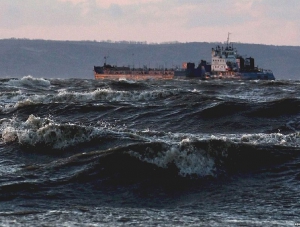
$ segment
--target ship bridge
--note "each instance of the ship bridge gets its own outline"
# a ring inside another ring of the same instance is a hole
[[[224,47],[217,46],[216,48],[212,48],[212,71],[220,72],[229,71],[236,71],[239,67],[239,61],[237,53],[237,50],[231,46],[227,45],[224,49]]]

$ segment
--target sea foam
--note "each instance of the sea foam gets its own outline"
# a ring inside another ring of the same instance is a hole
[[[166,144],[164,145],[162,150],[158,151],[153,150],[150,146],[147,148],[145,153],[143,154],[133,151],[130,152],[131,155],[138,158],[142,161],[149,163],[154,164],[162,168],[168,168],[169,165],[174,164],[178,169],[178,174],[182,176],[189,176],[196,175],[201,177],[210,176],[215,176],[216,169],[215,165],[214,158],[210,156],[208,152],[202,149],[196,147],[191,143],[186,140],[178,144],[174,144],[170,145]]]
[[[9,121],[5,121],[1,126],[2,135],[2,139],[5,143],[12,142],[17,142],[20,144],[30,146],[43,145],[55,149],[64,149],[77,144],[90,141],[98,135],[98,136],[102,133],[98,130],[92,127],[81,126],[69,123],[67,124],[62,124],[56,123],[52,120],[48,118],[42,118],[30,115],[25,122],[21,122],[14,118]]]
[[[51,83],[50,81],[42,78],[35,78],[30,75],[26,76],[23,77],[23,78],[15,80],[16,79],[12,79],[7,82],[7,85],[18,87],[27,87],[40,88],[38,87],[46,88],[50,87]]]
[[[18,120],[15,116],[11,119],[4,119],[0,120],[1,125],[0,128],[3,143],[7,143],[16,142],[24,146],[39,146],[46,147],[57,150],[63,150],[76,145],[92,141],[94,139],[98,139],[99,142],[113,139],[120,140],[118,139],[140,140],[144,141],[145,139],[135,134],[128,132],[123,132],[110,126],[106,127],[104,123],[98,127],[79,125],[71,123],[60,123],[56,122],[50,118],[42,118],[32,115],[31,114],[25,122]]]

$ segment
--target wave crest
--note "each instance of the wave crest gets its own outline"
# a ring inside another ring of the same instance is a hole
[[[163,144],[160,150],[157,151],[150,147],[146,147],[145,152],[137,152],[132,150],[128,153],[144,162],[150,163],[162,168],[167,168],[171,165],[175,165],[179,171],[179,175],[183,176],[187,176],[196,175],[201,177],[206,176],[215,176],[215,171],[216,171],[214,159],[204,150],[196,147],[192,144],[186,141],[184,141],[177,145],[171,145]]]
[[[24,122],[18,122],[15,118],[8,122],[2,123],[2,140],[7,143],[10,142],[18,142],[19,144],[32,146],[43,145],[55,149],[64,149],[68,147],[73,146],[80,143],[91,141],[97,134],[96,130],[92,127],[88,127],[80,126],[73,124],[59,124],[48,118],[41,118],[30,115],[28,119]]]
[[[35,88],[39,87],[46,88],[50,87],[51,83],[50,81],[43,78],[35,78],[30,75],[26,76],[25,76],[22,78],[17,80],[13,79],[8,81],[7,84],[11,86],[22,87],[31,87]]]

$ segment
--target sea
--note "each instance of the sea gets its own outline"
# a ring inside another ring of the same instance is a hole
[[[185,80],[155,80],[133,81],[129,80],[51,79],[26,76],[22,78],[0,78],[0,226],[296,226],[300,224],[300,81],[290,80],[261,81],[223,80],[204,81],[195,79]]]

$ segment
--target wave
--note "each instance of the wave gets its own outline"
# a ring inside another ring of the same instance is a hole
[[[97,149],[92,151],[73,154],[51,156],[50,161],[46,162],[36,154],[34,164],[23,165],[6,175],[9,180],[0,183],[0,199],[11,199],[24,196],[27,198],[39,196],[46,198],[65,198],[69,195],[70,189],[81,197],[83,188],[87,188],[88,193],[95,189],[111,193],[115,188],[130,187],[136,192],[141,193],[153,192],[161,187],[165,187],[174,190],[217,180],[235,179],[236,176],[261,172],[273,175],[278,175],[276,171],[280,170],[280,175],[289,174],[299,178],[299,164],[300,159],[299,134],[293,134],[286,136],[278,134],[270,135],[259,134],[255,135],[241,135],[197,136],[181,134],[146,132],[140,132],[140,134],[149,135],[148,140],[132,141],[128,144],[122,143],[118,145],[114,144],[107,149]],[[56,194],[44,192],[54,188],[58,189]],[[290,138],[290,142],[282,143],[278,142]],[[37,145],[30,143],[31,151]],[[108,137],[104,136],[102,141],[107,141]],[[144,137],[135,135],[138,139]],[[122,135],[129,135],[123,131]]]
[[[256,105],[254,104],[253,103],[252,108],[253,109],[248,112],[248,116],[253,117],[268,117],[272,118],[287,115],[295,115],[299,113],[300,113],[300,100],[297,98],[283,98],[281,99],[276,100],[269,102],[261,103]]]
[[[0,106],[3,113],[8,113],[24,107],[44,104],[42,105],[57,103],[64,103],[68,104],[73,103],[88,103],[92,101],[124,102],[135,102],[154,101],[164,99],[171,97],[180,93],[180,90],[175,89],[173,90],[165,90],[143,91],[117,91],[105,88],[101,88],[90,92],[70,92],[63,89],[58,91],[56,94],[34,94],[26,95],[21,92],[15,92],[11,93],[1,94],[3,100],[4,105]]]
[[[51,102],[58,102],[62,103],[75,102],[88,102],[92,100],[95,101],[99,100],[100,101],[107,101],[111,102],[126,101],[130,102],[135,101],[147,101],[151,100],[162,99],[178,94],[180,91],[176,89],[172,90],[164,90],[144,91],[138,92],[140,91],[117,91],[110,89],[103,88],[105,89],[98,89],[94,91],[90,92],[75,92],[61,91],[56,95],[52,97]]]
[[[164,90],[142,91],[117,91],[110,89],[97,89],[97,90],[90,92],[83,93],[79,92],[67,92],[65,91],[59,92],[57,96],[53,97],[53,102],[70,102],[68,101],[77,102],[83,102],[93,100],[102,100],[114,102],[123,101],[129,101],[127,102],[136,101],[148,101],[150,100],[163,99],[177,94],[181,91],[177,89],[169,90]]]
[[[232,116],[237,116],[237,115],[250,117],[271,118],[276,118],[284,116],[298,115],[300,112],[300,100],[297,98],[281,98],[283,99],[274,100],[266,102],[255,103],[232,101],[223,101],[219,100],[219,101],[215,100],[215,101],[211,100],[210,103],[200,103],[199,109],[195,112],[193,117],[202,118],[200,117],[207,118],[217,118],[222,119],[222,117]]]
[[[69,92],[61,89],[56,95],[34,95],[26,96],[19,92],[17,92],[2,94],[3,99],[6,99],[6,105],[1,107],[3,112],[9,112],[23,107],[43,104],[64,103],[88,103],[92,101],[126,102],[147,101],[152,101],[171,98],[167,101],[169,106],[177,108],[187,106],[193,106],[193,111],[198,117],[213,118],[232,115],[243,114],[249,117],[277,117],[287,115],[294,115],[300,113],[300,101],[296,98],[285,98],[268,102],[254,103],[231,101],[226,101],[214,98],[204,95],[189,95],[179,90],[145,91],[116,91],[109,89],[98,89],[91,92]],[[181,93],[181,96],[176,96]],[[191,100],[193,101],[191,105]]]
[[[159,132],[147,130],[141,131],[132,129],[122,128],[122,126],[113,126],[108,123],[109,127],[104,123],[96,127],[90,126],[80,125],[72,123],[60,123],[56,122],[50,118],[42,118],[30,115],[26,121],[21,121],[16,118],[17,117],[1,119],[1,127],[0,128],[3,141],[7,143],[16,141],[21,144],[27,144],[33,146],[39,144],[44,144],[52,147],[56,149],[62,149],[76,144],[90,141],[96,138],[108,138],[112,137],[119,138],[139,138],[145,141],[163,141],[171,144],[176,143],[180,143],[185,140],[190,140],[217,139],[239,143],[279,145],[294,147],[299,147],[300,141],[299,132],[294,128],[295,133],[283,134],[279,132],[275,133],[233,134],[217,134],[213,135],[200,133],[196,133],[192,134],[188,133],[166,133],[162,131]],[[288,123],[289,127],[294,127],[298,127],[299,123],[298,118]]]
[[[142,81],[136,81],[125,79],[119,79],[118,81],[112,80],[114,81],[109,81],[108,84],[109,87],[114,90],[145,90],[151,87]]]
[[[183,177],[189,176],[206,177],[208,176],[215,177],[228,169],[239,169],[254,166],[261,162],[266,163],[270,162],[279,156],[290,157],[290,152],[299,151],[300,137],[300,133],[293,133],[286,135],[279,133],[263,134],[265,133],[247,134],[228,134],[220,135],[173,133],[167,133],[151,131],[135,131],[113,127],[108,128],[79,125],[68,123],[57,123],[48,118],[41,118],[30,115],[25,122],[19,121],[15,118],[1,120],[1,131],[3,143],[13,143],[17,142],[21,147],[26,147],[30,150],[38,149],[40,153],[48,150],[55,151],[66,150],[82,144],[93,147],[92,141],[104,148],[111,147],[106,151],[93,152],[84,156],[97,154],[110,153],[115,153],[115,155],[128,155],[132,158],[139,160],[139,162],[146,163],[153,165],[157,168],[166,169],[170,169],[174,172]],[[122,160],[124,157],[116,157]]]
[[[35,78],[29,75],[24,77],[20,79],[12,79],[6,82],[7,85],[16,87],[35,88],[33,89],[49,88],[51,84],[52,83],[48,80],[43,78]]]
[[[257,81],[256,83],[255,81],[256,85],[261,86],[273,86],[271,87],[276,86],[289,86],[291,85],[291,81],[287,80],[268,80],[264,81],[259,81],[261,82],[257,84]]]
[[[25,122],[20,121],[15,118],[11,119],[6,119],[2,121],[1,129],[2,139],[5,143],[18,142],[21,146],[47,148],[57,150],[63,150],[74,146],[78,144],[86,143],[96,139],[100,141],[104,140],[108,141],[114,139],[122,139],[124,140],[129,139],[133,140],[138,139],[137,136],[115,132],[105,128],[97,128],[90,126],[83,126],[70,123],[57,123],[49,118],[42,118],[32,115],[31,114]]]
[[[188,179],[203,179],[208,177],[213,178],[244,172],[255,171],[282,164],[289,161],[299,158],[299,148],[294,148],[275,145],[265,146],[267,145],[256,145],[244,143],[236,143],[213,139],[198,141],[191,141],[185,140],[177,144],[170,144],[163,142],[153,142],[139,143],[110,149],[106,151],[98,151],[91,154],[83,154],[85,157],[89,157],[89,164],[93,163],[93,167],[89,166],[88,174],[97,175],[101,175],[107,177],[111,177],[117,174],[121,174],[126,179],[130,178],[132,174],[139,178],[143,179],[153,174],[157,177],[155,172],[170,177],[182,177]],[[76,158],[82,161],[82,157],[77,155]]]
[[[23,174],[49,175],[52,180],[48,182],[47,178],[42,178],[33,182],[35,187],[39,182],[49,186],[52,184],[58,185],[78,182],[83,183],[90,183],[95,181],[101,184],[108,183],[120,186],[122,184],[138,184],[147,182],[155,188],[158,184],[170,184],[180,186],[183,180],[194,181],[221,178],[243,173],[262,171],[268,171],[291,161],[299,160],[299,148],[295,148],[279,146],[271,146],[247,144],[240,144],[214,139],[199,141],[190,141],[186,140],[176,145],[162,142],[148,142],[138,143],[115,147],[105,150],[99,150],[81,153],[53,161],[49,163],[37,164],[33,166],[26,166],[21,170]],[[294,169],[295,173],[298,173],[299,169]],[[13,181],[10,185],[14,185]]]
[[[215,118],[224,117],[228,115],[235,115],[239,113],[240,112],[245,111],[249,108],[247,108],[247,104],[243,103],[231,102],[220,102],[218,103],[213,104],[215,105],[210,105],[206,108],[203,109],[199,114],[199,116],[206,118]]]

